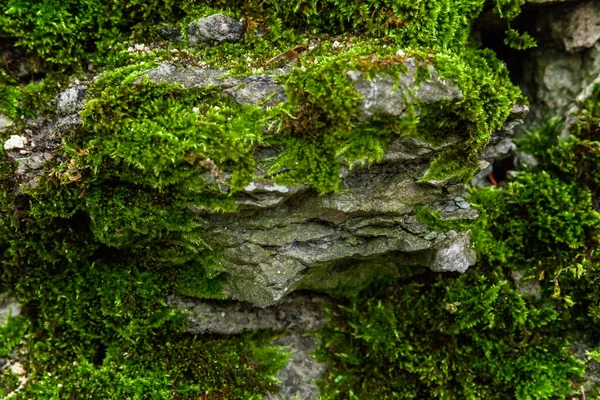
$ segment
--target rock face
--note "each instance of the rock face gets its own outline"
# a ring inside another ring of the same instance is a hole
[[[342,193],[321,195],[301,188],[266,186],[252,185],[237,197],[241,210],[235,214],[206,217],[211,225],[208,237],[211,245],[224,247],[223,265],[228,272],[229,282],[226,291],[234,298],[262,306],[269,306],[297,288],[333,289],[341,285],[350,287],[362,284],[361,263],[370,259],[374,265],[377,259],[394,258],[397,265],[426,265],[435,270],[463,272],[475,262],[474,253],[468,248],[469,232],[447,234],[430,230],[414,216],[415,207],[428,205],[440,210],[446,218],[474,218],[478,214],[469,208],[449,207],[446,203],[463,194],[463,186],[439,187],[419,181],[427,171],[430,161],[441,150],[411,139],[399,139],[395,147],[417,148],[424,154],[408,162],[400,158],[366,168],[352,170],[344,180]]]
[[[245,32],[245,24],[223,14],[216,14],[205,18],[201,18],[197,21],[191,22],[188,27],[188,39],[191,46],[195,45],[199,43],[220,43],[224,41],[237,41],[241,39]]]
[[[229,303],[202,301],[191,298],[185,298],[173,295],[168,297],[168,303],[186,312],[188,316],[188,331],[193,333],[230,334],[237,334],[257,330],[263,330],[299,332],[313,332],[324,327],[326,323],[326,319],[323,308],[325,304],[330,301],[328,297],[320,295],[293,294],[284,299],[281,303],[267,308],[258,308],[247,303],[235,302]]]
[[[463,273],[475,262],[475,253],[470,247],[469,232],[439,231],[430,229],[415,216],[420,206],[439,212],[443,220],[474,219],[477,214],[464,199],[465,187],[453,179],[427,180],[427,174],[433,161],[444,151],[465,148],[467,138],[452,136],[435,145],[421,139],[397,136],[389,145],[381,161],[371,166],[357,165],[342,172],[342,183],[339,192],[320,195],[306,185],[282,186],[266,178],[266,160],[277,156],[277,149],[258,147],[255,152],[257,167],[256,177],[244,190],[233,195],[239,211],[235,213],[201,215],[208,222],[205,238],[210,247],[222,250],[222,265],[228,277],[225,292],[233,298],[264,307],[274,304],[296,289],[329,290],[360,287],[379,274],[395,275],[399,269],[425,265],[434,271]],[[414,112],[418,113],[420,104],[446,103],[461,100],[463,95],[453,82],[441,80],[432,65],[418,65],[413,58],[403,60],[405,70],[396,87],[391,77],[380,75],[368,81],[356,70],[345,73],[363,99],[358,106],[359,119],[364,121],[377,116],[401,118],[408,114],[408,105],[416,105]],[[85,86],[79,85],[60,94],[56,100],[57,118],[52,121],[41,120],[33,122],[22,137],[13,137],[4,143],[17,166],[17,172],[26,186],[34,186],[47,160],[52,159],[54,149],[68,130],[81,124],[77,110],[84,108]],[[287,69],[245,77],[227,77],[226,71],[208,68],[183,68],[168,62],[145,73],[152,81],[178,83],[187,88],[216,87],[239,103],[269,107],[287,100],[282,82]],[[513,146],[504,139],[520,121],[526,110],[517,106],[505,128],[495,135],[487,156],[491,160]],[[417,68],[428,68],[427,78],[417,80]],[[229,175],[225,174],[223,185],[226,191]]]
[[[230,297],[264,307],[275,303],[298,288],[324,290],[364,284],[369,275],[364,270],[364,262],[380,259],[395,259],[385,267],[392,271],[399,265],[426,265],[434,270],[463,272],[476,261],[474,251],[469,248],[469,232],[447,234],[430,230],[414,216],[416,207],[427,206],[442,212],[444,218],[471,219],[477,215],[463,199],[460,207],[453,202],[464,193],[464,187],[447,182],[428,182],[423,180],[432,161],[446,148],[461,146],[461,138],[451,138],[445,143],[435,146],[425,141],[412,138],[398,138],[391,143],[381,163],[368,168],[357,167],[345,172],[341,193],[320,195],[303,185],[290,187],[278,185],[260,177],[261,160],[274,156],[272,149],[258,149],[256,155],[259,165],[259,176],[235,197],[240,212],[233,214],[203,216],[209,223],[207,239],[211,247],[223,248],[222,264],[229,277],[226,292]],[[417,85],[416,77],[417,63],[411,57],[403,63],[407,70],[396,87],[391,77],[382,76],[368,81],[357,71],[346,73],[363,99],[359,106],[360,119],[366,120],[376,115],[402,117],[407,111],[408,104],[429,103],[461,100],[462,94],[452,82],[443,82],[431,65],[427,66],[430,78]],[[225,72],[211,69],[181,68],[168,64],[164,64],[146,73],[148,77],[157,82],[168,81],[190,87],[219,86],[241,104],[274,104],[285,101],[283,86],[275,78],[286,71],[240,78],[225,78]]]
[[[431,104],[446,100],[454,101],[462,99],[462,94],[458,88],[450,83],[443,82],[431,64],[426,66],[431,78],[421,84],[417,84],[417,62],[410,57],[402,64],[406,67],[406,71],[397,82],[390,76],[380,76],[370,80],[365,79],[359,71],[350,71],[346,74],[354,83],[354,88],[363,98],[360,108],[360,118],[364,120],[371,118],[376,115],[400,117],[406,112],[408,105],[418,103]]]

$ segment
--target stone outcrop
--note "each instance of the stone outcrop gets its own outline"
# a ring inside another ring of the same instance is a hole
[[[453,137],[434,145],[422,139],[399,136],[391,142],[380,163],[369,166],[359,164],[342,172],[342,184],[339,192],[321,195],[305,185],[283,186],[265,178],[266,169],[264,161],[278,154],[276,149],[258,147],[255,153],[258,165],[256,177],[243,191],[234,195],[239,212],[231,214],[210,214],[201,216],[208,222],[206,240],[210,246],[223,250],[222,264],[229,278],[224,291],[233,298],[264,307],[275,303],[297,288],[327,290],[362,286],[374,275],[385,272],[394,275],[397,268],[425,265],[435,271],[462,272],[475,263],[475,253],[470,247],[469,232],[443,232],[432,230],[415,217],[418,207],[428,207],[447,219],[474,219],[477,215],[463,198],[465,187],[451,179],[440,181],[426,179],[431,163],[446,149],[461,149],[466,138]],[[401,118],[408,114],[408,105],[414,105],[418,114],[419,105],[461,100],[463,95],[453,82],[442,80],[431,65],[424,65],[429,71],[429,78],[417,83],[417,62],[410,57],[403,62],[406,70],[395,90],[392,78],[382,76],[366,81],[359,72],[351,71],[347,74],[362,98],[359,108],[360,119],[365,120],[377,115]],[[16,163],[18,173],[26,187],[35,186],[37,178],[43,173],[45,162],[53,158],[53,150],[60,145],[62,136],[82,122],[77,112],[84,107],[85,85],[78,84],[62,93],[56,98],[57,116],[53,121],[39,119],[31,123],[22,136],[10,138],[4,145]],[[245,77],[228,77],[226,72],[209,68],[184,68],[166,62],[146,73],[152,81],[178,83],[187,88],[220,87],[224,95],[230,96],[241,104],[260,104],[267,107],[286,101],[283,83],[287,69]],[[520,119],[524,111],[517,107],[505,130],[493,137],[500,142]],[[227,191],[228,174],[225,170],[222,186]],[[378,266],[366,268],[366,264]]]

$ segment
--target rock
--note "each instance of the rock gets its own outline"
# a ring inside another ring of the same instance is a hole
[[[461,206],[456,205],[454,192],[444,195],[441,189],[430,185],[416,183],[426,171],[429,163],[440,151],[430,147],[421,159],[375,164],[368,168],[355,168],[343,179],[342,192],[323,195],[307,190],[281,187],[271,192],[270,207],[264,203],[258,208],[248,208],[250,198],[254,197],[258,183],[254,182],[243,192],[233,197],[246,207],[233,215],[203,215],[209,224],[207,235],[209,245],[224,248],[222,262],[228,277],[226,292],[234,298],[265,307],[277,302],[289,293],[299,288],[324,290],[336,288],[340,285],[359,286],[368,281],[376,272],[364,265],[370,263],[393,274],[398,266],[428,265],[439,270],[463,271],[475,261],[472,253],[466,250],[463,242],[468,240],[468,234],[456,243],[436,234],[431,235],[431,230],[417,220],[413,213],[417,205],[447,206],[441,199],[454,205],[454,211],[446,211],[443,216],[450,219],[455,214],[460,214],[460,218],[474,218],[478,214],[459,199]],[[395,268],[385,261],[388,257],[395,260]],[[448,254],[443,254],[444,245],[450,249]]]
[[[63,116],[71,115],[85,108],[85,103],[84,99],[87,87],[88,86],[82,85],[78,85],[70,88],[62,92],[57,96],[56,101],[56,108],[58,115]]]
[[[162,25],[158,30],[158,35],[163,39],[172,42],[176,42],[182,40],[182,34],[181,30],[178,26],[174,25]]]
[[[592,341],[588,338],[584,338],[581,334],[577,334],[577,340],[572,340],[570,344],[570,352],[572,352],[573,356],[582,361],[585,362],[586,366],[582,385],[585,392],[589,393],[596,389],[596,390],[600,389],[600,363],[589,357],[587,353],[595,350],[593,346],[588,343]]]
[[[5,129],[13,124],[12,120],[10,120],[7,116],[0,114],[0,132],[3,132]]]
[[[13,135],[4,144],[4,148],[9,158],[15,162],[18,182],[28,188],[35,187],[39,178],[43,173],[43,168],[46,162],[54,158],[53,152],[57,147],[61,146],[61,139],[70,125],[65,123],[65,119],[72,121],[80,121],[80,115],[78,115],[52,120],[46,120],[39,118],[34,121],[30,121],[27,127],[22,130],[22,135]]]
[[[188,331],[197,334],[236,334],[258,330],[301,332],[314,332],[326,326],[326,319],[323,307],[329,300],[325,295],[292,294],[284,299],[280,304],[265,308],[256,307],[246,303],[227,303],[204,301],[172,295],[167,299],[169,304],[187,313]]]
[[[381,75],[369,80],[363,78],[362,73],[357,71],[350,71],[345,74],[354,82],[354,88],[363,98],[360,107],[360,119],[365,120],[376,115],[400,117],[407,111],[407,105],[418,103],[430,104],[446,100],[462,100],[462,93],[454,84],[442,81],[432,65],[424,64],[420,65],[411,57],[402,63],[408,71],[401,77],[399,82],[395,82],[391,76]],[[419,68],[427,68],[430,77],[417,84],[417,72]]]
[[[573,53],[590,48],[600,39],[600,3],[595,0],[587,0],[589,1],[578,2],[561,7],[543,17],[541,24],[548,23],[552,37],[556,42],[560,43],[567,52]]]
[[[216,14],[191,22],[188,26],[188,38],[190,45],[194,46],[200,43],[220,43],[224,41],[238,41],[242,39],[246,29],[245,24],[230,17],[222,14]]]
[[[328,322],[324,309],[325,305],[332,301],[329,297],[316,294],[294,293],[287,297],[279,304],[265,308],[260,308],[247,303],[206,301],[172,295],[167,298],[168,304],[185,312],[188,320],[187,329],[194,334],[223,334],[228,335],[259,330],[267,330],[287,333],[270,345],[285,346],[290,352],[290,359],[280,372],[278,378],[281,383],[279,393],[266,395],[265,399],[277,400],[292,399],[297,395],[299,399],[315,399],[319,396],[316,380],[322,378],[326,368],[325,364],[317,362],[312,354],[317,347],[318,339],[304,335],[325,328]]]
[[[21,311],[20,304],[11,297],[8,292],[3,292],[5,293],[0,293],[0,327],[5,325],[8,321],[9,317],[16,317],[20,315]]]
[[[462,232],[460,235],[453,231],[446,233],[447,240],[436,245],[436,251],[429,256],[427,265],[432,271],[439,272],[457,272],[464,273],[471,265],[475,264],[476,258],[475,251],[471,247],[470,240],[470,236],[468,232]]]
[[[213,86],[218,86],[222,88],[224,93],[230,95],[240,104],[249,104],[253,105],[260,104],[268,100],[267,105],[271,105],[280,102],[284,102],[286,98],[283,85],[278,82],[275,77],[282,72],[276,70],[270,74],[263,74],[240,78],[223,78],[228,74],[224,71],[208,68],[182,68],[169,63],[164,63],[159,66],[147,72],[147,76],[152,80],[156,82],[166,82],[182,84],[186,88],[199,88]]]
[[[7,150],[21,149],[25,148],[25,147],[27,143],[27,138],[24,136],[15,135],[11,135],[9,139],[4,143],[4,149]]]
[[[524,64],[526,79],[529,83],[523,90],[529,96],[532,107],[532,111],[526,121],[526,129],[534,130],[551,117],[562,115],[580,92],[588,75],[582,55],[567,53],[554,49],[540,47],[531,52],[529,58]]]
[[[444,150],[465,148],[467,137],[456,135],[434,145],[422,139],[399,136],[393,139],[380,162],[370,165],[359,162],[341,172],[340,192],[321,195],[306,185],[284,186],[267,179],[268,163],[281,151],[275,147],[254,149],[257,168],[254,179],[241,191],[232,196],[239,209],[236,213],[214,214],[204,212],[200,207],[190,206],[207,224],[204,238],[209,247],[222,250],[221,264],[226,276],[225,292],[232,298],[264,308],[276,304],[297,289],[320,290],[354,290],[370,282],[374,276],[397,276],[399,268],[427,266],[436,271],[464,271],[475,262],[474,252],[469,249],[469,232],[457,232],[454,236],[430,229],[415,217],[417,207],[429,207],[446,220],[474,219],[478,215],[464,199],[464,185],[451,177],[436,182],[424,180],[430,165]],[[404,63],[406,73],[399,78],[398,90],[394,91],[392,79],[383,74],[367,81],[359,72],[351,71],[347,74],[363,98],[359,106],[361,120],[383,115],[402,118],[411,103],[447,103],[462,100],[462,94],[453,82],[442,80],[431,65],[408,58]],[[179,83],[186,88],[215,87],[241,104],[260,104],[266,107],[286,100],[283,83],[289,70],[283,69],[253,76],[233,77],[226,71],[210,68],[186,68],[166,62],[147,71],[145,75],[155,82]],[[80,115],[74,113],[49,121],[41,119],[30,123],[24,135],[27,140],[27,155],[13,150],[8,153],[16,162],[18,177],[26,187],[34,186],[64,135],[81,123]],[[493,136],[494,146],[505,146],[503,140],[519,122],[527,108],[515,106],[509,122]],[[79,109],[80,93],[72,88],[60,95],[56,102],[61,114]],[[227,191],[232,174],[224,170],[218,182]],[[208,182],[215,182],[215,177],[206,176]]]
[[[241,79],[234,87],[224,90],[224,93],[230,94],[239,104],[248,104],[252,105],[261,104],[265,99],[269,98],[270,100],[269,104],[274,104],[284,102],[286,99],[285,92],[282,85],[278,83],[274,76],[265,74],[261,75],[256,75]]]
[[[541,286],[539,280],[534,276],[523,277],[523,271],[517,270],[512,270],[510,275],[514,282],[520,295],[527,297],[541,298]]]
[[[282,369],[277,377],[281,383],[279,393],[274,395],[269,393],[262,398],[266,400],[286,400],[291,399],[316,400],[319,395],[319,391],[315,381],[323,378],[327,369],[327,365],[317,361],[312,353],[318,348],[318,342],[317,338],[304,336],[298,333],[294,333],[283,337],[275,341],[274,345],[286,346],[290,348],[291,354],[290,360]]]

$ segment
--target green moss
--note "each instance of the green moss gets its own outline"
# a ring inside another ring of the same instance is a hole
[[[438,212],[422,206],[420,206],[415,208],[415,215],[419,221],[425,224],[429,229],[445,232],[449,230],[462,231],[469,229],[474,225],[474,221],[468,220],[446,220],[441,217]]]
[[[18,376],[17,376],[9,370],[5,368],[5,370],[0,371],[0,396],[6,396],[18,388],[19,384],[20,384]]]
[[[391,399],[436,398],[451,399],[505,398],[528,399],[563,398],[572,392],[570,380],[582,374],[582,364],[569,355],[567,342],[559,336],[548,336],[549,330],[556,329],[558,313],[550,308],[531,308],[505,280],[501,270],[483,271],[471,270],[459,277],[418,275],[409,280],[394,282],[395,286],[369,290],[348,304],[334,306],[331,316],[334,326],[321,332],[322,344],[320,355],[331,367],[321,387],[324,399],[359,399],[368,398]]]
[[[0,326],[0,357],[9,357],[11,354],[23,339],[29,327],[28,321],[22,317],[15,317],[13,316],[8,319],[4,325]]]
[[[472,149],[470,155],[469,150],[459,149],[450,149],[442,152],[431,164],[426,174],[422,179],[424,181],[445,181],[452,178],[463,182],[471,178],[478,170],[479,166],[479,161]]]
[[[524,275],[539,280],[541,295],[547,306],[559,310],[563,337],[572,337],[574,341],[582,340],[591,348],[598,348],[600,341],[597,332],[600,288],[597,283],[599,275],[598,249],[600,226],[600,215],[597,210],[596,195],[599,189],[597,150],[599,146],[600,117],[599,111],[600,90],[596,88],[574,124],[568,128],[571,134],[567,139],[558,140],[563,124],[553,120],[538,131],[531,133],[520,143],[521,149],[532,153],[540,161],[538,166],[520,172],[502,191],[494,189],[477,189],[469,199],[482,213],[473,235],[483,265],[501,265],[508,270],[519,270]],[[587,396],[598,396],[597,387],[592,392],[588,391]]]

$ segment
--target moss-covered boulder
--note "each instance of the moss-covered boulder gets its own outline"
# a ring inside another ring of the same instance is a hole
[[[373,282],[441,272],[438,283],[417,293],[414,302],[442,291],[444,276],[453,279],[476,262],[469,231],[477,214],[465,199],[465,185],[480,169],[490,138],[495,145],[511,132],[524,110],[519,90],[511,83],[506,66],[491,51],[469,37],[473,21],[484,9],[484,0],[370,1],[221,1],[168,3],[138,0],[120,4],[93,0],[39,3],[8,0],[0,5],[0,107],[3,150],[0,161],[0,257],[3,281],[21,304],[29,323],[18,333],[27,381],[15,395],[19,398],[257,399],[278,391],[276,375],[289,357],[281,345],[297,346],[300,365],[316,342],[302,339],[302,328],[290,334],[272,331],[291,328],[275,309],[286,306],[286,295],[300,288],[345,297],[361,294]],[[263,325],[255,318],[238,330],[213,318],[242,309],[238,319],[254,314],[274,323]],[[517,14],[521,2],[497,1],[490,5],[497,16],[511,21]],[[525,47],[529,39],[510,28],[508,41]],[[279,394],[293,396],[294,388],[283,387]],[[204,311],[201,321],[193,319],[193,310]],[[483,286],[478,294],[499,293]],[[266,308],[260,311],[236,300]]]

